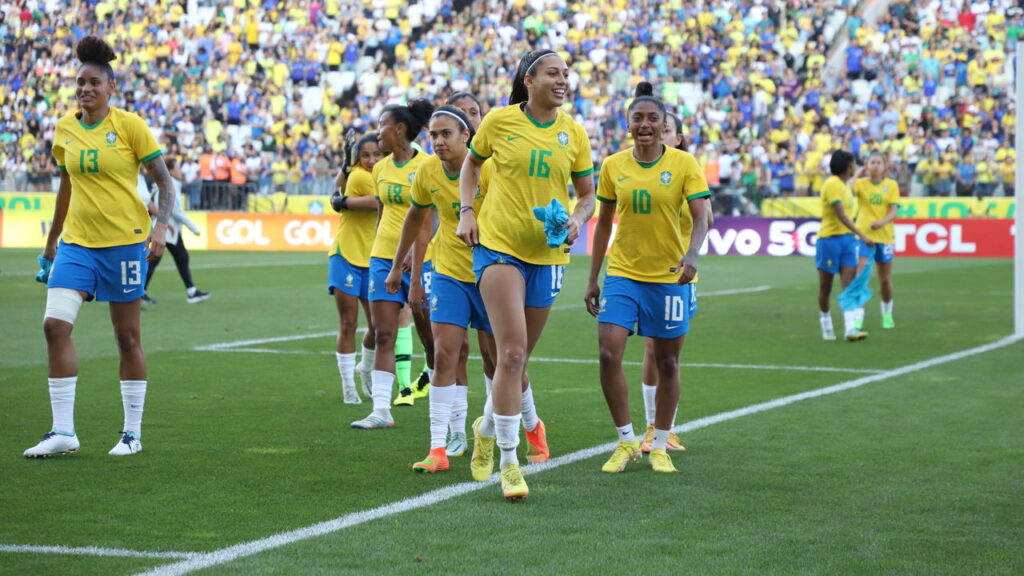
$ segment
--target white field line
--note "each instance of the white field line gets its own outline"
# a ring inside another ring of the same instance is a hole
[[[257,540],[238,544],[142,572],[136,576],[179,576],[214,566],[218,566],[293,543],[334,533],[353,526],[422,508],[477,491],[498,483],[498,474],[483,483],[469,482],[452,485],[411,498],[402,500]],[[802,401],[836,393],[919,371],[998,349],[1017,342],[1021,338],[1010,336],[993,343],[926,360],[895,369],[830,386],[703,418],[674,427],[676,433],[691,432],[720,423],[785,406]],[[557,457],[545,463],[524,466],[532,479],[538,473],[604,454],[612,450],[617,443],[612,442]],[[495,501],[495,506],[504,505]]]
[[[200,553],[171,551],[163,552],[139,551],[126,549],[91,547],[40,546],[26,545],[0,545],[0,552],[15,553],[56,554],[82,556],[127,557],[136,558],[179,559],[185,559],[197,557]]]

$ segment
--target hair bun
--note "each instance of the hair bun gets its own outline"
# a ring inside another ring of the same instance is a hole
[[[635,90],[635,97],[653,97],[654,93],[654,89],[652,83],[645,81],[641,81],[637,86]]]
[[[76,48],[76,55],[79,61],[83,63],[106,65],[118,58],[112,47],[104,40],[94,35],[84,36],[78,44]]]

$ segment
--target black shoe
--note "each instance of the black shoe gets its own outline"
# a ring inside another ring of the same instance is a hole
[[[156,300],[151,298],[147,295],[144,295],[141,299],[144,306],[147,305],[153,305],[158,304]]]
[[[211,294],[197,289],[194,294],[187,296],[187,302],[191,304],[200,302],[205,300],[209,298]]]

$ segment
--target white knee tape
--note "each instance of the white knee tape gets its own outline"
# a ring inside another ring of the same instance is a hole
[[[47,292],[47,297],[46,310],[44,315],[44,319],[51,318],[74,324],[80,309],[83,303],[83,296],[76,290],[65,288],[50,288]]]

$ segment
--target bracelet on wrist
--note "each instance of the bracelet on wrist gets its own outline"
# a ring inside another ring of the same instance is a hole
[[[469,211],[475,211],[474,207],[470,205],[464,205],[460,207],[459,213],[460,215],[465,213]]]

